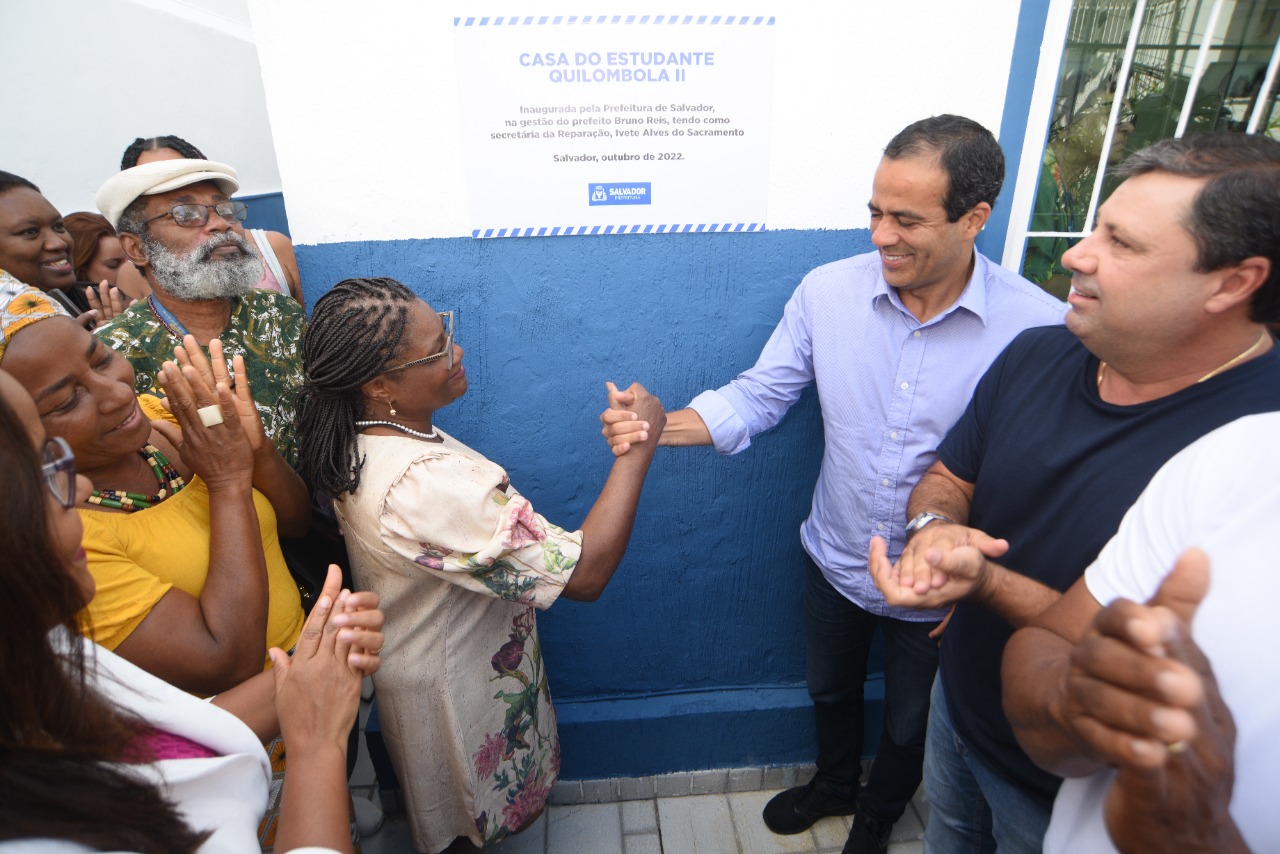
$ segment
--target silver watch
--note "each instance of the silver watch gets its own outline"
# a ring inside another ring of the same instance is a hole
[[[922,529],[929,524],[935,521],[940,521],[950,524],[955,524],[953,520],[942,515],[926,511],[919,514],[909,521],[905,529],[906,534],[908,538]]]

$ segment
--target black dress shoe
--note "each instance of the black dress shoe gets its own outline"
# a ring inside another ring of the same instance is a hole
[[[886,854],[893,824],[868,817],[861,813],[855,817],[848,840],[842,850],[841,854]]]
[[[773,797],[765,806],[762,813],[764,822],[771,831],[778,834],[794,834],[802,832],[812,826],[819,819],[829,816],[852,815],[855,811],[857,801],[850,801],[831,796],[817,787],[816,777],[807,784],[786,790]]]

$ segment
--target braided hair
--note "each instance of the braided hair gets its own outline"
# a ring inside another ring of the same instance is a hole
[[[389,278],[354,278],[341,281],[316,302],[303,341],[305,379],[299,399],[297,427],[301,448],[297,469],[317,493],[335,498],[357,489],[364,460],[358,455],[356,422],[362,414],[361,386],[379,375],[397,353],[407,324],[410,306],[419,298],[400,282]]]
[[[185,159],[207,159],[203,153],[195,146],[179,137],[172,135],[165,135],[149,138],[136,138],[124,151],[121,163],[121,170],[129,169],[137,165],[140,155],[146,151],[154,151],[169,149],[178,153]]]

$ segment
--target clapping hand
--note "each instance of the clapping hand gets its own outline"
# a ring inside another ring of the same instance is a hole
[[[97,324],[101,325],[121,314],[131,306],[135,301],[116,287],[112,286],[104,279],[96,287],[91,286],[84,288],[91,310],[98,312],[95,319]]]
[[[234,374],[228,371],[227,361],[220,340],[216,338],[209,340],[209,355],[207,359],[193,335],[187,334],[183,339],[183,345],[174,348],[175,360],[184,370],[190,366],[201,379],[206,389],[213,389],[219,382],[234,390],[235,406],[251,448],[255,454],[260,452],[267,440],[259,412],[253,400],[244,359],[239,354],[233,357],[231,370]]]
[[[1121,599],[1101,610],[1072,654],[1062,712],[1088,756],[1117,768],[1103,811],[1109,832],[1120,851],[1229,851],[1239,840],[1228,811],[1234,779],[1235,728],[1233,718],[1221,697],[1211,665],[1192,637],[1191,622],[1209,588],[1208,556],[1194,548],[1183,554],[1155,594],[1144,604]]]
[[[946,607],[968,596],[984,579],[988,559],[1000,557],[1009,550],[1007,540],[993,538],[977,529],[961,525],[934,522],[912,537],[896,563],[888,561],[886,542],[880,537],[872,537],[869,549],[869,569],[873,580],[890,605],[922,609]]]
[[[179,452],[185,463],[204,480],[211,490],[224,486],[250,483],[254,466],[253,454],[238,413],[236,401],[228,385],[220,381],[211,388],[192,366],[181,368],[174,361],[165,361],[161,369],[162,384],[167,397],[166,404],[179,423],[180,430],[166,421],[154,421],[153,425]],[[207,425],[200,410],[216,413],[217,420]]]

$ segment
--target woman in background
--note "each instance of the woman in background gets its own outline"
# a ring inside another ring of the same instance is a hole
[[[114,229],[102,214],[87,212],[75,212],[64,217],[64,226],[74,239],[73,267],[76,278],[81,282],[99,283],[106,282],[108,286],[115,287],[119,269],[129,262],[122,249]],[[129,294],[134,300],[140,295]]]
[[[14,174],[0,171],[0,268],[25,284],[46,292],[74,317],[90,310],[85,293],[77,287],[72,258],[73,242],[61,215],[32,182]]]

